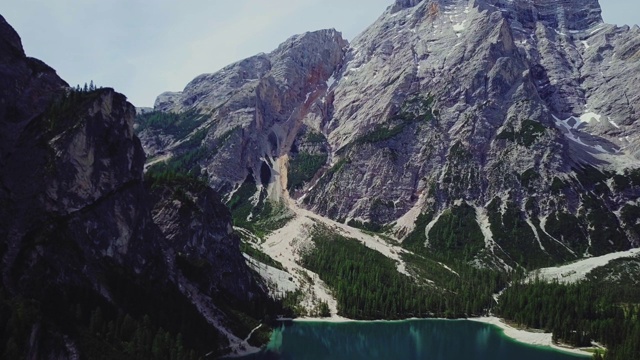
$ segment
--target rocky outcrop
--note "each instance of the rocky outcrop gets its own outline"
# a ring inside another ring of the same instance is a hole
[[[521,26],[524,28],[534,29],[539,23],[552,29],[557,29],[561,31],[582,31],[590,28],[603,22],[601,15],[601,9],[597,0],[592,0],[579,2],[574,0],[553,1],[549,0],[517,1],[499,0],[491,3],[506,14],[512,25],[516,29]]]
[[[166,258],[172,259],[171,266],[182,269],[186,274],[190,275],[204,294],[221,294],[237,301],[260,294],[262,290],[258,287],[248,271],[237,271],[245,268],[245,259],[239,251],[230,251],[230,249],[239,249],[240,242],[232,227],[230,212],[222,203],[218,194],[203,184],[191,180],[185,181],[156,181],[149,185],[152,201],[152,215],[154,223],[158,225],[163,235]]]
[[[413,231],[421,232],[426,244],[441,214],[465,203],[476,211],[478,231],[482,228],[487,247],[476,259],[482,264],[488,255],[512,266],[516,263],[531,267],[638,246],[640,235],[635,229],[637,202],[640,191],[637,128],[638,101],[633,86],[640,71],[638,53],[639,29],[603,24],[598,1],[398,0],[348,46],[330,31],[307,34],[290,39],[271,54],[257,56],[232,65],[215,74],[198,76],[180,95],[160,96],[155,110],[181,112],[191,109],[210,117],[200,129],[207,133],[197,145],[204,153],[190,169],[207,176],[215,188],[231,194],[247,176],[268,169],[264,187],[274,198],[292,196],[314,212],[341,221],[365,224],[372,228],[392,227],[400,240]],[[178,160],[187,153],[183,142],[176,138],[173,144],[157,150]],[[304,185],[287,194],[288,174],[306,172]],[[145,144],[158,136],[149,132],[140,134]],[[317,161],[321,156],[327,162],[318,166]],[[196,130],[185,138],[195,139]],[[314,36],[313,44],[303,40]]]
[[[219,353],[226,346],[242,342],[246,324],[229,331],[228,322],[235,322],[238,312],[262,318],[268,304],[265,293],[244,262],[233,232],[229,213],[212,190],[187,178],[172,179],[170,189],[166,179],[151,179],[145,183],[143,173],[145,156],[139,140],[134,133],[135,108],[112,89],[81,91],[71,89],[44,63],[25,56],[16,32],[0,16],[0,249],[2,278],[0,296],[2,316],[12,322],[2,335],[2,353],[31,358],[89,358],[105,344],[110,351],[134,354],[122,346],[124,339],[101,329],[121,325],[125,314],[129,317],[129,328],[143,327],[148,331],[169,331],[174,342],[180,332],[180,345],[203,354],[207,352]],[[183,343],[182,336],[192,338]]]
[[[389,11],[352,42],[342,74],[335,89],[334,114],[330,122],[337,125],[328,135],[330,143],[347,162],[334,173],[330,172],[308,195],[308,204],[317,211],[335,218],[367,220],[384,224],[399,220],[401,231],[407,219],[404,215],[417,205],[423,212],[438,214],[460,201],[490,210],[497,201],[503,214],[507,203],[519,210],[514,214],[523,231],[502,235],[499,246],[511,249],[512,259],[527,258],[534,252],[557,257],[548,249],[561,243],[570,247],[568,236],[544,228],[545,220],[562,212],[573,214],[582,231],[575,241],[588,241],[590,246],[559,249],[560,257],[612,251],[628,247],[636,242],[637,234],[627,236],[618,230],[622,225],[613,213],[638,197],[637,189],[620,196],[612,186],[606,188],[603,202],[596,205],[588,200],[594,184],[584,180],[580,174],[594,166],[600,171],[617,172],[640,165],[631,152],[620,150],[627,145],[615,135],[590,129],[607,127],[608,117],[616,124],[618,116],[634,112],[633,105],[609,113],[595,106],[598,96],[585,89],[583,79],[600,73],[594,67],[587,73],[582,65],[590,42],[600,41],[599,31],[615,27],[602,24],[598,2],[447,2],[424,2],[396,13]],[[600,226],[588,219],[605,208],[608,234],[597,234],[587,229]],[[505,220],[496,215],[490,220],[493,237],[497,239]],[[639,73],[636,65],[619,63],[616,74]],[[432,116],[416,118],[411,107],[421,103]],[[584,124],[573,123],[571,130],[560,121],[572,117],[584,119]],[[608,60],[591,58],[592,62],[602,66]],[[589,121],[590,113],[603,122]],[[623,88],[631,83],[619,80]],[[532,251],[515,255],[528,247]],[[628,35],[629,29],[615,30]],[[605,58],[606,50],[598,53]]]
[[[341,64],[347,43],[336,30],[323,30],[292,37],[270,54],[261,54],[241,61],[224,68],[218,73],[201,75],[188,84],[181,93],[166,93],[158,97],[155,108],[160,111],[183,112],[190,110],[205,115],[208,119],[188,137],[200,131],[206,131],[206,136],[197,143],[209,153],[196,168],[208,176],[214,188],[228,192],[241,183],[249,173],[259,174],[263,163],[270,163],[274,159],[288,153],[304,122],[311,123],[317,130],[322,125],[318,122],[328,110],[326,106],[317,106],[327,88],[328,81]],[[154,148],[154,144],[163,141],[150,129],[139,134],[146,149]],[[156,150],[165,153],[170,152],[178,156],[185,152],[176,138],[174,143]],[[278,182],[274,177],[271,182]]]

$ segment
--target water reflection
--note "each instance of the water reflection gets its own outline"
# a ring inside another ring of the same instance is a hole
[[[339,323],[305,322],[282,327],[273,332],[271,341],[264,352],[252,355],[243,359],[323,360],[396,359],[461,360],[504,360],[517,358],[519,360],[574,360],[586,358],[517,343],[505,337],[498,329],[486,324],[467,321],[428,320],[413,320],[397,322],[355,322]]]

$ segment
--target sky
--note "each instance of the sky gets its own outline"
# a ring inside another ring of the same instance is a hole
[[[326,28],[334,28],[342,32],[346,39],[350,40],[378,18],[394,0],[96,0],[3,0],[0,13],[20,34],[27,55],[42,60],[57,70],[58,74],[72,86],[93,80],[98,86],[111,87],[125,94],[135,106],[153,106],[156,96],[165,91],[181,91],[190,80],[202,73],[212,73],[231,63],[261,52],[270,52],[291,35]],[[621,25],[640,24],[640,0],[600,0],[605,22]]]

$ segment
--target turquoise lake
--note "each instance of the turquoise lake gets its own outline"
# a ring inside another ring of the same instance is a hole
[[[590,358],[557,351],[552,349],[532,346],[520,343],[505,336],[500,329],[491,325],[471,321],[429,320],[408,320],[393,322],[352,322],[338,323],[316,322],[295,322],[274,331],[271,341],[263,352],[241,358],[249,360],[265,359],[310,360],[320,359],[325,360],[394,359],[457,360],[577,360]]]

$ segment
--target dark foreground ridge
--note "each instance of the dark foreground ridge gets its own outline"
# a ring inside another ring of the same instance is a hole
[[[0,357],[7,359],[143,359],[194,359],[226,352],[239,343],[271,310],[265,291],[248,268],[239,249],[239,239],[233,232],[230,213],[213,190],[189,176],[143,177],[144,152],[133,130],[135,110],[125,97],[111,89],[71,89],[50,67],[38,60],[26,57],[17,33],[0,16],[0,255],[1,259],[0,304]]]

